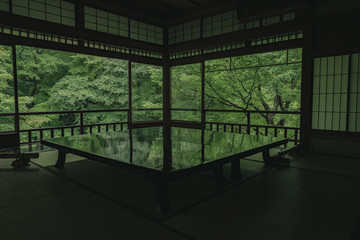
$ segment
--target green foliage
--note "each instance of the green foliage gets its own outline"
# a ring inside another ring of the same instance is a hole
[[[143,108],[162,108],[162,68],[154,66],[144,64],[136,63],[132,63],[132,98],[132,105],[134,109]]]
[[[86,110],[129,109],[128,61],[116,59],[93,56],[43,49],[21,46],[17,46],[16,51],[18,80],[19,112],[40,112],[53,111]],[[134,108],[162,108],[162,68],[143,64],[133,64],[132,70],[133,100],[132,98]],[[11,47],[0,46],[0,112],[14,112],[14,95],[12,69]],[[20,117],[20,129],[30,129],[69,125],[78,125],[80,121],[80,114],[67,113],[69,114],[56,114],[32,115]],[[111,112],[107,113],[84,113],[84,123],[89,124],[127,121],[127,112]],[[162,118],[162,111],[141,111],[136,120],[150,120]],[[13,119],[2,117],[1,130],[13,128]]]
[[[287,50],[228,58],[205,61],[205,109],[211,109],[247,110],[270,111],[300,111],[300,105],[301,60],[302,49]],[[189,108],[200,109],[201,95],[200,64],[194,64],[172,68],[172,108]],[[251,115],[251,124],[287,126],[299,126],[299,117],[293,115],[266,113]],[[208,112],[206,121],[223,122],[246,123],[246,121],[239,122],[239,119],[246,119],[243,113],[216,114]],[[177,119],[188,120],[200,119],[196,117],[196,111],[179,116],[177,113]]]
[[[162,108],[163,104],[162,103],[162,67],[153,66],[139,63],[132,63],[131,70],[132,76],[131,80],[132,92],[132,106],[133,110],[140,109]],[[162,111],[133,111],[133,115],[132,117],[133,121],[139,121],[162,120]]]
[[[14,112],[14,96],[12,66],[12,62],[11,47],[4,46],[0,46],[0,113],[9,113]]]
[[[192,64],[190,65],[186,65],[174,67],[171,70],[171,78],[172,90],[171,94],[172,98],[172,108],[198,109],[200,110],[201,102],[201,64]]]
[[[16,50],[18,82],[19,112],[34,112],[80,110],[128,109],[129,103],[128,61],[116,59],[85,55],[30,47],[17,46]],[[300,48],[286,51],[281,51],[205,61],[205,108],[210,109],[258,110],[285,111],[298,111],[300,107],[301,59],[302,52]],[[162,111],[134,111],[139,109],[163,108],[163,73],[161,67],[137,63],[131,63],[131,91],[133,112],[132,121],[162,120]],[[171,71],[171,98],[172,108],[190,109],[201,110],[201,63],[188,65],[173,67]],[[12,54],[11,47],[0,46],[0,113],[14,113],[14,100]],[[69,125],[78,125],[80,121],[80,114],[50,114],[23,116],[20,120],[20,129],[29,129]],[[299,126],[299,117],[294,115],[266,114],[251,114],[251,124]],[[109,113],[84,113],[84,123],[88,124],[126,121],[127,117],[126,112]],[[207,121],[243,123],[247,120],[243,113],[209,113],[207,115]],[[200,111],[173,111],[173,119],[179,120],[200,121]],[[13,130],[14,126],[12,117],[1,117],[0,122],[0,131]]]

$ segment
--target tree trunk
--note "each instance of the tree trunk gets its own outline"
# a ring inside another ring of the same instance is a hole
[[[35,77],[34,76],[32,80],[33,84],[33,88],[30,95],[33,96],[34,96],[37,89],[37,81]]]

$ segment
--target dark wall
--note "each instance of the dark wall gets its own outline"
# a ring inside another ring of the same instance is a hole
[[[313,29],[312,34],[313,39],[312,44],[313,53],[317,56],[324,55],[334,55],[346,53],[360,52],[360,30],[359,26],[360,20],[360,1],[356,0],[307,0],[310,3],[312,15],[311,20]]]
[[[320,0],[314,0],[314,2],[319,1],[313,7],[311,16],[310,14],[312,29],[312,56],[330,56],[353,53],[360,52],[360,1],[344,0],[341,1],[337,0],[328,1]],[[356,157],[360,157],[360,148],[358,147],[360,143],[359,135],[346,133],[328,132],[322,132],[312,131],[310,140],[312,152],[323,153],[347,156]]]
[[[360,15],[359,13],[360,9],[353,9],[350,10],[323,15],[318,16],[314,16],[313,23],[313,29],[312,33],[313,41],[312,47],[314,55],[333,55],[345,53],[358,52],[360,51]]]

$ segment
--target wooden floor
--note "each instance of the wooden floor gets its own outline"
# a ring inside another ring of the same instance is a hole
[[[291,167],[265,167],[260,161],[261,157],[256,155],[241,161],[243,180],[236,182],[231,182],[225,186],[218,186],[212,178],[212,172],[207,172],[172,183],[170,189],[171,213],[164,215],[154,214],[154,186],[141,176],[130,174],[118,169],[73,156],[62,171],[53,167],[56,157],[56,152],[44,152],[28,168],[15,172],[10,166],[11,160],[1,159],[0,166],[0,240],[27,239],[188,239],[274,239],[278,240],[299,239],[360,240],[360,159],[321,155],[291,156]],[[230,174],[227,166],[226,175]]]

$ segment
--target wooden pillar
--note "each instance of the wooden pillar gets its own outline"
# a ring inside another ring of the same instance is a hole
[[[164,48],[162,56],[163,60],[163,121],[164,127],[167,127],[171,125],[171,83],[169,54],[168,51],[167,30],[168,29],[164,28],[164,36],[163,34],[164,42]]]
[[[85,26],[84,6],[84,4],[83,0],[78,0],[74,2],[75,4],[75,28],[80,32],[84,30]],[[84,46],[84,42],[83,40],[79,40],[78,42],[79,46],[83,47]]]
[[[302,63],[303,61],[302,68],[301,97],[301,106],[300,129],[300,142],[302,149],[306,152],[310,151],[310,137],[311,131],[312,109],[312,54],[311,45],[312,39],[311,32],[312,32],[310,23],[305,25],[303,33],[303,41]]]
[[[171,131],[171,86],[170,65],[168,49],[167,29],[165,27],[163,33],[163,39],[164,48],[162,56],[163,58],[163,137],[164,135],[163,146],[164,156],[163,171],[167,172],[171,171],[172,165],[172,154]]]
[[[16,47],[16,45],[12,45],[12,54],[13,72],[13,82],[14,94],[15,114],[14,116],[15,130],[19,137],[20,140],[20,135],[19,116],[19,112],[18,93],[18,87],[17,68]]]
[[[132,67],[131,69],[132,62],[130,61],[128,61],[128,95],[129,93],[128,100],[128,113],[127,111],[128,117],[127,115],[128,121],[128,129],[131,129],[132,127]]]
[[[201,129],[205,130],[206,120],[205,103],[205,63],[203,60],[201,63]]]

